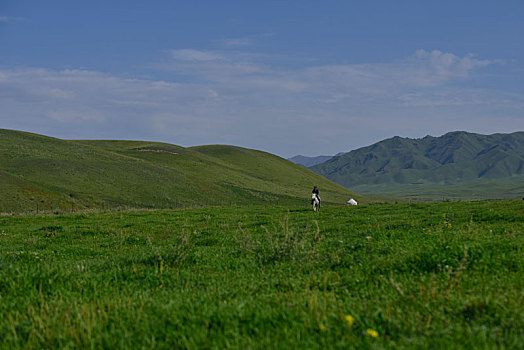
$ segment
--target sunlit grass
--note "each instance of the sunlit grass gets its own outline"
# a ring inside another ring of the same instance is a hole
[[[522,348],[524,344],[524,273],[524,201],[510,201],[350,207],[325,207],[317,214],[306,208],[276,208],[248,207],[116,212],[91,212],[63,215],[31,215],[0,217],[0,345],[4,348],[92,348],[376,348]]]

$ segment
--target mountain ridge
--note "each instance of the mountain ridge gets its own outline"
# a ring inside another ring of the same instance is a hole
[[[315,172],[350,189],[357,189],[363,193],[372,193],[372,189],[387,185],[400,186],[406,189],[411,185],[446,186],[467,185],[475,183],[524,176],[524,132],[517,132],[506,134],[501,133],[484,135],[460,131],[453,131],[438,137],[428,136],[417,139],[404,138],[397,136],[376,143],[332,158],[322,163],[309,168]],[[381,195],[391,195],[382,189]],[[399,187],[395,191],[398,196]]]
[[[322,156],[324,155],[311,157],[301,155],[297,155],[286,159],[296,164],[302,165],[302,166],[306,167],[310,167],[319,164],[323,163],[332,158],[334,156]]]
[[[339,156],[348,152],[340,152],[332,156],[327,156],[323,155],[319,156],[309,156],[297,155],[286,159],[296,164],[298,164],[308,168],[318,164],[324,163],[335,156]]]

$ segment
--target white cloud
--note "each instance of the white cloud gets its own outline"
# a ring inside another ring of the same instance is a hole
[[[468,76],[471,71],[493,64],[495,61],[475,59],[473,55],[468,55],[464,57],[459,57],[450,53],[444,53],[438,50],[431,51],[417,50],[414,57],[418,60],[424,76],[432,78],[438,82],[444,81],[455,78],[464,78]]]
[[[474,71],[494,63],[496,61],[480,60],[470,55],[462,57],[436,50],[432,51],[419,50],[412,56],[406,59],[390,63],[310,66],[302,69],[283,69],[277,66],[267,64],[268,57],[258,57],[254,55],[245,55],[235,52],[186,50],[172,50],[171,61],[163,63],[162,69],[196,77],[211,82],[237,88],[286,90],[292,92],[303,92],[308,90],[315,95],[319,101],[327,101],[332,102],[344,100],[340,97],[391,95],[403,89],[423,88],[441,86],[451,82],[467,78]]]
[[[392,63],[341,65],[337,65],[313,67],[308,69],[309,79],[333,86],[337,89],[341,87],[361,93],[388,94],[399,89],[420,88],[443,85],[449,82],[466,78],[473,71],[493,63],[493,61],[477,60],[471,56],[459,57],[452,54],[438,51],[427,52],[423,50],[418,50],[415,55],[407,59]]]
[[[0,15],[0,22],[11,22],[24,20],[24,18],[20,17],[9,17],[4,15]]]
[[[106,117],[101,113],[94,113],[89,111],[84,113],[80,111],[74,110],[52,110],[54,111],[47,112],[46,116],[52,120],[62,123],[68,123],[73,122],[71,123],[80,122],[91,122],[91,121],[95,122],[100,123],[106,120]]]
[[[183,82],[160,80],[133,79],[88,70],[55,70],[36,68],[0,68],[0,127],[28,130],[65,138],[111,138],[160,140],[186,146],[199,144],[226,143],[261,149],[287,156],[298,154],[330,154],[365,145],[396,134],[403,136],[422,136],[431,133],[461,129],[479,132],[505,131],[494,119],[498,118],[514,129],[524,129],[523,107],[524,94],[478,88],[457,88],[454,82],[465,82],[479,70],[495,63],[468,55],[463,57],[438,51],[419,51],[406,59],[388,63],[310,66],[293,69],[271,64],[266,55],[248,55],[240,52],[209,51],[187,49],[169,51],[169,60],[157,67],[167,75],[172,72],[186,76]]]
[[[254,55],[248,55],[236,52],[203,51],[201,50],[184,49],[180,50],[168,50],[170,59],[157,66],[157,69],[176,72],[185,75],[201,78],[210,81],[222,82],[233,77],[251,75],[255,73],[259,74],[263,73],[266,68],[262,65],[254,62]]]
[[[502,108],[509,107],[516,109],[522,109],[524,106],[524,95],[518,94],[502,93],[495,91],[484,89],[460,88],[445,88],[437,90],[406,93],[398,97],[403,107],[425,107],[456,106],[486,106]]]
[[[221,60],[222,58],[221,56],[213,53],[209,51],[205,51],[189,49],[180,49],[178,50],[173,50],[169,51],[173,59],[177,60],[186,61],[197,61],[195,62],[204,61],[210,61]]]

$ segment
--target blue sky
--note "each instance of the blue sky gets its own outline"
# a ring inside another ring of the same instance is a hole
[[[283,156],[332,154],[361,147],[395,135],[407,137],[439,136],[449,131],[460,130],[489,134],[524,130],[524,1],[172,1],[43,1],[5,0],[0,3],[0,128],[19,129],[68,139],[132,139],[162,141],[187,146],[206,144],[230,144],[263,150]]]

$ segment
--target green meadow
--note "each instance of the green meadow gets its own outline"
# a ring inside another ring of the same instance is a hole
[[[277,207],[238,206],[172,210],[96,211],[62,214],[0,216],[0,348],[187,348],[194,349],[253,348],[312,349],[329,348],[524,349],[524,201],[498,201],[419,204],[385,204],[353,207],[327,206],[317,213],[305,206]]]
[[[325,203],[342,204],[352,197],[361,203],[376,202],[380,199],[356,194],[302,167],[277,156],[265,152],[233,146],[215,145],[186,148],[170,144],[140,141],[70,141],[24,132],[0,129],[0,213],[16,213],[32,211],[71,212],[80,209],[105,209],[126,208],[175,209],[194,207],[242,205],[271,205],[296,206],[310,199],[312,186],[317,186],[321,189],[322,199]]]

